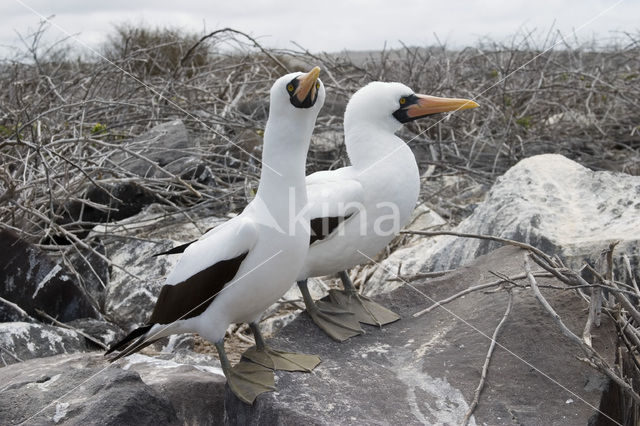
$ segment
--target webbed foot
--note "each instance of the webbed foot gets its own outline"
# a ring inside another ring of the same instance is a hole
[[[319,357],[315,355],[311,355],[300,353],[292,353],[270,348],[266,346],[261,349],[257,349],[254,345],[242,354],[243,357],[253,362],[265,367],[273,370],[294,371],[311,372],[321,361]]]

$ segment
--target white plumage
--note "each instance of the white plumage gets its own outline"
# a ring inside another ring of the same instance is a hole
[[[345,143],[351,166],[331,171],[322,171],[309,175],[306,180],[310,209],[310,219],[327,217],[327,210],[332,216],[334,212],[344,215],[358,211],[330,236],[312,244],[298,279],[332,274],[368,261],[359,251],[372,258],[382,250],[407,222],[415,206],[419,194],[420,178],[415,158],[411,150],[403,140],[394,134],[403,125],[391,115],[398,107],[397,101],[401,96],[413,93],[409,88],[399,83],[371,83],[354,94],[347,106],[344,118]]]
[[[308,223],[301,221],[291,223],[290,213],[298,214],[308,201],[304,187],[305,161],[310,139],[317,115],[324,102],[324,89],[321,85],[314,107],[304,109],[296,108],[290,104],[285,87],[288,82],[303,73],[295,73],[279,78],[271,89],[269,120],[264,133],[263,164],[258,191],[255,198],[240,215],[215,228],[185,250],[183,255],[165,283],[169,285],[183,281],[186,277],[222,260],[233,258],[244,252],[248,252],[236,275],[214,299],[203,315],[174,324],[178,332],[195,331],[214,343],[222,339],[229,323],[254,322],[266,308],[277,301],[289,288],[307,254],[309,237]]]
[[[108,351],[122,349],[124,345],[129,345],[116,359],[136,351],[158,338],[176,333],[195,332],[217,345],[228,382],[236,394],[247,402],[251,402],[256,395],[271,388],[267,385],[255,388],[256,379],[246,380],[246,374],[232,371],[224,354],[223,340],[228,324],[242,322],[255,323],[266,308],[277,301],[289,288],[295,279],[306,256],[309,245],[309,220],[292,220],[302,212],[307,202],[305,183],[305,161],[316,117],[323,104],[325,96],[324,88],[318,79],[319,67],[310,72],[289,74],[277,80],[271,88],[269,117],[264,134],[263,164],[259,186],[255,199],[238,216],[215,228],[187,247],[177,264],[167,278],[148,324],[134,331]],[[241,386],[232,386],[236,380]],[[236,377],[232,383],[230,375]]]
[[[334,315],[338,309],[355,312],[358,321],[379,325],[398,319],[396,315],[367,299],[355,294],[346,274],[341,275],[347,291],[345,297],[334,291],[330,293],[334,303],[332,307],[324,303],[325,313],[311,305],[305,278],[333,274],[369,261],[384,249],[410,218],[419,196],[420,176],[414,155],[405,142],[394,133],[405,123],[435,113],[476,107],[477,103],[464,99],[448,99],[416,94],[408,87],[399,83],[372,82],[352,95],[345,112],[344,121],[345,143],[351,166],[331,171],[322,171],[309,175],[306,180],[311,222],[324,218],[340,216],[345,220],[321,239],[312,243],[298,279],[309,312],[316,323],[332,337],[340,341],[359,333],[357,323],[342,314]],[[335,322],[344,324],[344,331]],[[327,321],[327,315],[335,317]]]

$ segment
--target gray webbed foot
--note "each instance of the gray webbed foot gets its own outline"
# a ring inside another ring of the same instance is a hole
[[[261,365],[245,361],[241,361],[232,368],[225,352],[223,341],[215,343],[220,359],[221,367],[227,380],[227,384],[233,393],[243,402],[250,405],[254,402],[257,396],[263,393],[275,390],[275,382],[274,371]]]
[[[307,287],[307,280],[297,282],[302,294],[306,306],[307,312],[315,324],[334,340],[342,342],[350,338],[365,333],[355,315],[334,303],[323,301],[314,302]]]
[[[311,372],[321,361],[318,356],[299,353],[294,353],[273,349],[267,346],[261,333],[257,322],[254,322],[249,325],[253,333],[256,345],[250,348],[243,353],[243,358],[247,359],[266,368],[273,370],[294,371]]]
[[[339,307],[353,313],[358,322],[376,326],[382,326],[396,321],[400,319],[399,315],[375,302],[366,296],[361,295],[356,292],[331,290],[330,295],[331,300]]]

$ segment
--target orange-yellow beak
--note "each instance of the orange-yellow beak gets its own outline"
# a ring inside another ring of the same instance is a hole
[[[418,102],[406,108],[406,115],[411,119],[416,119],[428,115],[437,113],[462,110],[474,108],[479,106],[474,100],[451,98],[444,98],[432,96],[417,94]]]
[[[298,77],[299,84],[294,94],[299,102],[303,102],[311,93],[312,100],[316,95],[317,90],[316,85],[321,69],[316,66],[309,72]]]

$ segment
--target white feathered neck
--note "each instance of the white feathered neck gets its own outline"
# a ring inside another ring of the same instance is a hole
[[[394,134],[403,126],[393,115],[393,112],[399,108],[399,98],[413,94],[410,88],[400,83],[394,83],[372,82],[357,91],[350,99],[344,115],[345,144],[350,161],[357,168],[365,168],[383,159],[387,160],[387,156],[399,155],[408,161],[415,160],[411,151],[404,141]]]

